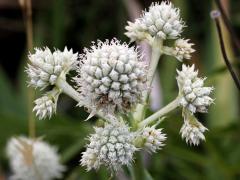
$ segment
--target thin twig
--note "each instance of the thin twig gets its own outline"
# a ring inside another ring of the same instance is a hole
[[[220,43],[221,50],[224,61],[234,81],[238,89],[240,90],[240,81],[237,76],[237,75],[234,71],[232,66],[227,56],[227,54],[225,48],[222,32],[220,24],[219,18],[221,15],[219,11],[215,10],[211,12],[211,16],[214,21],[215,19],[215,22],[217,29],[219,39]]]
[[[240,55],[240,41],[239,43],[237,35],[236,33],[232,27],[231,23],[226,14],[224,10],[220,1],[221,0],[215,0],[215,2],[218,8],[221,13],[222,18],[225,25],[230,34],[232,40],[238,55]]]

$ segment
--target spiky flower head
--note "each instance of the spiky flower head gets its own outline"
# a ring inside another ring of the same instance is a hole
[[[186,39],[178,39],[175,41],[175,45],[174,49],[173,54],[179,61],[182,61],[184,59],[190,59],[191,57],[191,52],[192,54],[195,50],[191,47],[195,44],[191,43],[189,43],[189,39],[185,40]]]
[[[213,103],[213,99],[209,97],[210,93],[213,91],[213,87],[204,87],[204,82],[206,78],[198,78],[198,71],[194,71],[194,65],[190,66],[187,66],[183,64],[182,66],[182,70],[180,71],[177,70],[178,76],[177,75],[177,80],[179,88],[179,93],[181,97],[179,104],[185,108],[189,109],[189,111],[193,113],[198,112],[204,113],[207,112],[207,108],[209,105]]]
[[[187,143],[191,145],[199,145],[199,144],[201,140],[205,140],[205,137],[203,133],[208,129],[201,124],[196,118],[193,114],[186,109],[184,111],[183,109],[184,122],[183,126],[182,126],[180,131],[182,138],[186,140],[186,144]]]
[[[36,115],[40,120],[43,119],[48,118],[46,117],[51,118],[52,114],[56,113],[57,104],[58,98],[61,92],[59,89],[55,88],[54,89],[48,92],[43,96],[39,98],[34,101],[35,105],[33,109],[36,113]]]
[[[35,48],[35,53],[29,55],[30,64],[28,64],[28,66],[26,70],[27,73],[29,78],[30,78],[29,85],[34,87],[37,88],[43,89],[50,85],[54,85],[60,75],[64,78],[67,73],[75,67],[73,66],[77,64],[76,63],[78,57],[78,53],[73,53],[72,49],[69,50],[65,47],[64,51],[62,51],[56,50],[52,53],[48,47],[47,47],[43,49],[37,48]]]
[[[22,180],[40,180],[38,179],[50,180],[62,177],[62,173],[65,169],[65,167],[59,163],[59,157],[56,149],[40,139],[36,139],[36,140],[24,137],[19,137],[10,139],[7,145],[7,154],[10,160],[11,168],[13,172],[11,179]]]
[[[75,79],[78,85],[82,100],[80,101],[80,105],[86,106],[93,115],[96,111],[100,110],[106,114],[112,114],[126,112],[130,111],[132,107],[141,101],[142,93],[146,88],[146,67],[141,58],[138,52],[134,47],[130,47],[125,43],[121,44],[118,40],[114,39],[111,41],[106,40],[105,42],[99,41],[97,45],[93,45],[90,49],[85,49],[85,53],[81,55],[81,63],[78,72],[78,77]]]
[[[106,166],[113,171],[117,171],[122,165],[130,165],[133,159],[133,155],[137,148],[133,144],[134,134],[129,131],[129,127],[122,123],[117,122],[107,123],[104,127],[95,127],[95,133],[90,136],[89,139],[90,143],[87,146],[86,151],[82,153],[81,165],[86,166],[87,170],[98,169],[102,165]]]
[[[180,13],[179,9],[174,7],[171,2],[167,1],[163,1],[159,4],[160,3],[152,3],[152,4],[149,8],[149,10],[144,12],[141,18],[137,19],[134,24],[136,24],[133,26],[130,22],[129,25],[125,27],[127,31],[126,35],[132,40],[137,39],[142,39],[137,37],[136,36],[136,32],[143,32],[147,33],[153,37],[153,38],[156,37],[162,39],[175,39],[180,36],[181,33],[184,26],[184,24],[180,17]],[[137,28],[132,28],[135,27]]]
[[[142,131],[141,135],[144,141],[144,147],[148,152],[152,152],[154,153],[158,150],[159,150],[164,146],[163,141],[167,140],[166,139],[166,135],[162,133],[162,129],[157,129],[153,126],[151,127],[145,127]]]
[[[129,24],[124,28],[128,31],[124,34],[128,37],[129,37],[131,42],[145,40],[143,39],[148,39],[150,37],[151,39],[151,36],[147,33],[145,32],[143,27],[142,26],[141,21],[139,19],[135,19],[137,20],[133,23],[129,21],[127,23]]]

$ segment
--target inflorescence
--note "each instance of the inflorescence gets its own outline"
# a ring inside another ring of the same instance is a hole
[[[183,123],[180,133],[189,145],[199,145],[201,140],[205,140],[204,132],[207,130],[194,115],[196,112],[205,113],[214,100],[210,97],[213,87],[204,87],[205,78],[199,78],[194,65],[188,66],[183,64],[181,70],[177,70],[177,82],[179,89],[178,95],[171,105],[165,107],[164,111],[160,110],[146,119],[134,119],[133,113],[138,113],[137,105],[141,104],[146,107],[144,98],[148,96],[152,81],[147,74],[156,72],[152,65],[158,63],[150,61],[149,66],[142,61],[143,54],[137,48],[126,43],[122,43],[115,38],[113,40],[99,41],[87,49],[80,55],[66,48],[62,51],[58,50],[51,52],[49,48],[36,48],[34,53],[29,55],[29,63],[26,71],[29,78],[29,85],[35,88],[45,89],[46,93],[34,101],[35,105],[33,110],[39,119],[50,118],[56,111],[58,98],[61,93],[65,93],[77,101],[79,106],[84,106],[88,111],[91,117],[95,115],[100,116],[101,120],[105,121],[103,126],[94,126],[95,132],[88,137],[88,143],[80,161],[81,165],[86,167],[88,171],[92,169],[98,170],[102,164],[115,173],[124,165],[130,166],[134,159],[134,153],[144,150],[150,153],[155,153],[165,145],[166,137],[162,128],[158,128],[160,119],[167,113],[178,107],[182,108]],[[126,34],[132,42],[137,41],[147,41],[152,47],[153,53],[157,50],[161,52],[155,59],[159,60],[160,54],[171,55],[181,62],[191,58],[191,54],[195,51],[188,39],[180,38],[185,24],[180,16],[180,10],[167,1],[159,3],[153,3],[148,11],[144,11],[141,17],[132,22],[128,22]],[[56,150],[41,140],[37,140],[21,137],[10,140],[7,148],[15,178],[35,179],[39,175],[46,179],[56,178],[60,177],[64,167],[59,164]],[[76,70],[77,74],[73,79],[77,87],[77,91],[67,83],[66,76],[70,70]],[[164,41],[174,41],[173,47],[165,46]]]

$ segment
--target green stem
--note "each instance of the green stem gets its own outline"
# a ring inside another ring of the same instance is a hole
[[[131,172],[130,171],[131,176],[131,180],[145,180],[144,176],[144,172],[145,170],[142,157],[141,152],[137,152],[136,155],[135,163],[133,164]]]
[[[32,14],[32,1],[30,0],[26,0],[22,2],[22,5],[20,2],[20,6],[21,6],[24,18],[25,25],[26,31],[26,35],[27,47],[28,51],[31,51],[33,48],[33,33]],[[36,124],[34,116],[32,111],[33,107],[33,102],[35,94],[33,89],[32,88],[28,88],[27,93],[27,98],[28,116],[28,129],[29,137],[34,138],[35,138],[36,134]]]
[[[78,102],[82,101],[81,100],[79,93],[74,89],[66,82],[65,78],[60,76],[57,81],[56,84],[57,87],[62,90],[62,92],[69,96],[73,99],[77,101]],[[102,113],[98,112],[97,115],[99,118],[106,119],[106,118]]]
[[[165,115],[171,111],[175,109],[179,106],[179,97],[177,97],[177,98],[161,109],[141,122],[139,123],[138,127],[142,127],[146,126],[150,124],[156,120],[160,118]]]
[[[66,94],[78,102],[82,101],[81,100],[79,93],[68,84],[64,78],[60,77],[59,77],[56,83],[56,86],[60,89]]]
[[[140,121],[144,118],[145,112],[145,106],[146,104],[150,93],[153,80],[157,67],[158,63],[162,53],[161,50],[163,42],[161,39],[155,38],[153,42],[152,43],[152,52],[151,59],[148,71],[147,80],[147,87],[149,87],[149,90],[143,92],[143,103],[137,105],[136,110],[133,115],[135,121]]]

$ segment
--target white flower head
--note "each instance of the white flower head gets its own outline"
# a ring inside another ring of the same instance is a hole
[[[182,66],[182,70],[180,71],[177,70],[178,76],[177,75],[177,80],[179,88],[179,93],[182,97],[179,102],[182,107],[189,109],[192,113],[199,112],[203,113],[207,112],[207,107],[211,104],[212,104],[214,100],[210,97],[209,96],[213,89],[212,87],[204,87],[204,84],[205,78],[198,78],[198,71],[194,71],[194,65],[190,66],[187,66],[183,64]]]
[[[186,144],[187,143],[191,145],[199,145],[199,144],[201,140],[205,140],[205,137],[203,133],[208,129],[201,124],[196,118],[193,114],[186,109],[184,111],[183,109],[184,123],[180,131],[182,138],[186,140]]]
[[[11,179],[16,180],[40,180],[38,179],[51,180],[57,178],[62,178],[62,173],[65,169],[65,167],[59,163],[59,157],[56,148],[52,147],[48,144],[38,139],[35,140],[24,137],[19,137],[17,138],[11,138],[7,145],[7,154],[10,160],[10,165],[13,172]]]
[[[129,21],[127,23],[129,24],[124,28],[128,31],[124,34],[128,37],[129,37],[131,42],[145,40],[143,39],[148,39],[150,35],[144,31],[144,27],[142,27],[141,21],[139,19],[135,19],[137,20],[133,23]]]
[[[107,124],[103,127],[95,127],[95,134],[92,134],[89,138],[90,143],[87,146],[86,151],[82,153],[81,165],[86,166],[87,170],[98,169],[100,165],[104,165],[113,171],[117,171],[122,165],[130,165],[133,159],[133,155],[137,148],[133,144],[134,134],[129,131],[129,127],[123,123],[115,122],[110,123],[112,124]]]
[[[78,71],[78,75],[75,79],[79,87],[79,91],[81,94],[82,101],[78,104],[88,108],[91,113],[94,114],[99,110],[106,114],[111,114],[127,112],[138,103],[140,103],[142,99],[142,93],[146,88],[146,66],[142,60],[137,50],[133,47],[128,47],[126,43],[121,44],[118,40],[114,39],[109,42],[108,40],[104,42],[99,41],[97,45],[93,45],[90,49],[85,49],[85,53],[81,55],[81,63]]]
[[[78,53],[73,53],[72,49],[68,50],[65,46],[65,48],[63,52],[58,50],[56,50],[52,53],[49,48],[45,47],[47,48],[41,49],[35,48],[35,53],[29,55],[30,64],[28,64],[28,66],[26,70],[27,73],[29,78],[30,78],[29,85],[34,87],[37,88],[43,89],[50,85],[54,85],[60,75],[64,77],[65,79],[65,76],[69,71],[70,70],[74,69],[78,57]]]
[[[191,52],[192,54],[195,50],[191,47],[195,44],[191,43],[188,43],[189,39],[185,40],[186,39],[178,39],[175,41],[175,45],[174,49],[173,54],[179,61],[182,61],[184,59],[190,59],[191,57]]]
[[[181,33],[184,26],[184,24],[181,18],[180,17],[180,13],[179,9],[174,7],[172,3],[168,1],[163,1],[160,3],[152,3],[152,4],[149,8],[149,10],[144,12],[141,18],[137,19],[134,24],[129,23],[125,30],[127,30],[126,34],[132,41],[136,39],[137,40],[141,39],[142,38],[140,32],[148,33],[149,35],[153,37],[157,37],[161,39],[175,39],[180,36]]]
[[[58,98],[61,92],[59,89],[55,88],[54,89],[48,92],[43,96],[39,98],[34,101],[35,105],[33,109],[36,113],[36,115],[40,120],[43,119],[48,118],[46,117],[51,118],[52,114],[56,113],[57,104]]]
[[[144,148],[149,152],[153,152],[155,153],[156,151],[161,149],[165,144],[162,142],[166,140],[166,135],[162,133],[162,129],[157,129],[153,126],[151,127],[145,127],[142,131],[141,135],[144,140]]]

